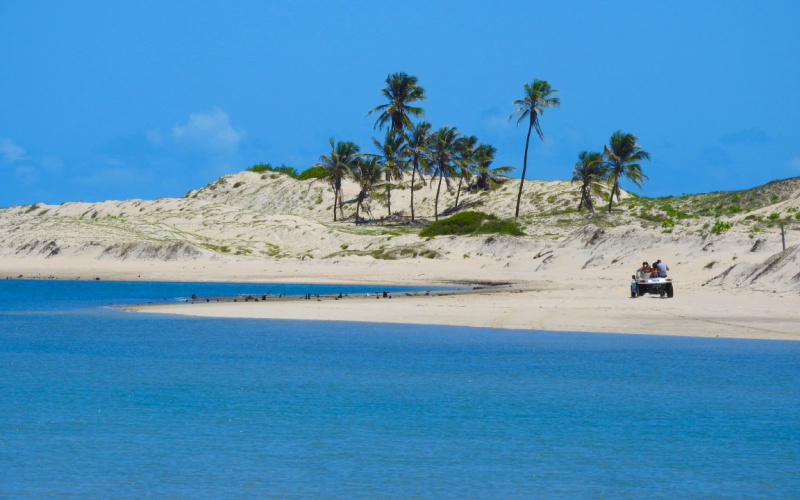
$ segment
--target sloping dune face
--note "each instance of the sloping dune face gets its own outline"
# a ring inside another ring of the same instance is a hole
[[[372,193],[360,212],[367,223],[354,224],[356,185],[344,183],[343,219],[333,222],[334,192],[322,181],[296,180],[283,174],[243,172],[223,177],[180,198],[68,203],[56,206],[40,204],[0,209],[0,258],[40,260],[51,266],[67,258],[106,262],[282,262],[349,263],[356,266],[407,266],[409,275],[422,265],[453,271],[454,276],[517,281],[544,279],[557,281],[568,275],[624,284],[642,261],[664,260],[684,285],[776,291],[800,291],[800,218],[800,178],[774,182],[750,190],[655,199],[637,198],[624,193],[622,202],[607,214],[607,201],[596,200],[597,213],[578,212],[578,188],[567,181],[525,181],[519,221],[525,236],[494,235],[419,237],[420,226],[434,220],[437,185],[418,182],[413,192],[417,224],[408,224],[412,189],[408,182],[390,192],[392,218],[380,220],[389,215],[387,192]],[[440,219],[461,211],[481,211],[503,218],[513,217],[519,181],[512,179],[489,191],[469,190],[467,183],[443,183],[438,205]],[[785,228],[786,252],[782,251],[780,224]]]

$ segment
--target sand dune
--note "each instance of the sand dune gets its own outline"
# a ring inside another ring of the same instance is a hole
[[[604,296],[612,301],[595,303],[606,319],[619,308],[633,314],[627,290],[631,273],[645,260],[662,259],[668,263],[677,282],[676,305],[679,297],[717,297],[723,305],[725,297],[746,295],[751,300],[770,302],[775,296],[800,311],[800,221],[793,217],[800,208],[800,183],[796,178],[740,194],[716,193],[658,201],[630,198],[611,213],[577,213],[577,188],[566,181],[526,181],[520,221],[527,235],[519,237],[502,235],[418,237],[419,227],[396,224],[353,224],[352,220],[332,222],[333,193],[322,182],[298,181],[282,174],[244,172],[224,177],[181,198],[34,205],[0,209],[0,276],[73,279],[214,280],[439,284],[457,282],[551,283],[565,301],[575,301],[576,308],[566,315],[579,315],[580,305]],[[461,192],[459,208],[478,210],[504,217],[512,215],[519,181],[512,179],[494,191]],[[523,315],[519,321],[502,320],[498,324],[559,329],[625,330],[619,318],[603,326],[598,318],[588,322],[536,321]],[[421,186],[415,191],[416,217],[433,220],[435,187]],[[409,215],[411,188],[392,190],[392,212]],[[388,214],[384,196],[370,198],[366,213],[377,218]],[[345,218],[354,214],[355,185],[345,184]],[[473,319],[458,321],[445,314],[448,323],[486,324],[463,309],[454,315]],[[440,212],[455,205],[455,186],[440,197]],[[779,219],[786,221],[786,252],[781,247]],[[717,221],[730,223],[732,227],[714,232]],[[477,299],[467,298],[461,308],[471,308]],[[705,210],[710,211],[708,216],[691,215]],[[406,310],[397,319],[409,318]]]

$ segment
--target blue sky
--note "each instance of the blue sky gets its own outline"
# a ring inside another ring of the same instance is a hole
[[[641,194],[652,196],[748,188],[776,179],[800,175],[800,1],[657,2],[625,1],[421,2],[214,2],[0,1],[0,205],[180,196],[227,173],[237,172],[259,162],[285,163],[303,171],[327,151],[328,137],[354,141],[369,152],[372,136],[381,137],[367,111],[383,102],[379,91],[389,73],[403,71],[417,76],[429,99],[422,104],[435,129],[448,124],[498,148],[496,165],[514,165],[520,175],[526,130],[508,121],[512,101],[522,97],[522,85],[539,77],[560,91],[561,108],[548,110],[541,119],[546,141],[532,141],[527,179],[568,179],[579,151],[601,149],[615,129],[633,133],[653,158],[643,166],[650,179]]]

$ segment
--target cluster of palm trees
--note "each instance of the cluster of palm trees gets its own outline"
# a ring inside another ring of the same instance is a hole
[[[582,151],[578,157],[578,161],[574,166],[572,182],[581,184],[580,191],[581,195],[578,211],[585,207],[589,212],[594,212],[593,196],[601,196],[606,188],[610,187],[608,212],[611,212],[613,202],[615,195],[619,204],[621,192],[619,185],[620,178],[626,178],[642,188],[642,182],[649,178],[642,172],[640,161],[650,159],[650,154],[637,144],[637,137],[631,134],[617,131],[610,137],[609,145],[605,145],[603,153]]]
[[[382,141],[372,138],[377,154],[363,154],[355,143],[330,139],[331,152],[320,157],[320,163],[313,165],[324,170],[324,179],[336,194],[333,209],[334,220],[343,215],[342,182],[349,177],[359,185],[355,219],[357,224],[364,200],[379,189],[385,188],[385,200],[391,217],[391,189],[402,185],[406,175],[410,174],[411,202],[411,220],[415,219],[414,192],[423,184],[436,182],[435,217],[438,221],[441,188],[443,181],[449,190],[458,178],[455,207],[459,206],[460,196],[464,183],[471,188],[487,190],[506,179],[505,174],[514,169],[507,166],[491,168],[497,150],[489,144],[480,144],[476,137],[462,135],[455,127],[445,126],[433,132],[425,119],[423,109],[416,105],[427,98],[416,77],[401,72],[388,75],[382,93],[388,102],[369,110],[367,116],[377,112],[376,129],[388,128]],[[593,196],[602,195],[606,186],[610,186],[609,213],[615,196],[620,199],[619,178],[627,178],[640,187],[645,177],[639,162],[651,158],[638,144],[636,135],[616,131],[602,153],[581,151],[573,173],[572,183],[581,183],[579,211],[584,207],[594,213]],[[528,128],[515,216],[519,216],[531,134],[534,129],[542,141],[544,136],[539,119],[546,109],[561,106],[557,93],[547,81],[535,79],[524,87],[524,98],[512,102],[516,108],[509,118],[518,117],[517,125],[527,118]]]
[[[391,189],[402,185],[406,176],[410,174],[411,202],[411,219],[415,220],[414,193],[421,183],[436,182],[435,217],[438,221],[438,206],[443,180],[449,189],[458,178],[455,206],[458,206],[461,191],[465,185],[480,189],[487,189],[503,181],[505,173],[512,171],[512,167],[491,167],[497,150],[489,144],[480,144],[476,137],[463,135],[454,127],[446,126],[431,132],[431,124],[425,121],[423,108],[414,105],[427,98],[416,77],[401,72],[389,75],[386,79],[386,87],[381,90],[388,102],[369,111],[367,116],[378,112],[375,128],[382,129],[388,124],[388,128],[382,141],[372,137],[377,154],[361,153],[359,146],[352,142],[330,140],[331,153],[321,156],[316,166],[326,171],[323,179],[331,186],[335,196],[333,211],[334,221],[337,221],[337,209],[343,219],[342,181],[350,178],[359,185],[359,192],[356,199],[356,224],[364,201],[375,191],[385,187],[385,197],[389,215],[391,215]]]
[[[637,144],[637,137],[631,134],[618,131],[612,135],[608,145],[605,144],[603,153],[582,151],[579,155],[573,174],[572,183],[579,182],[581,194],[578,211],[585,206],[588,211],[594,212],[593,196],[602,196],[606,186],[610,186],[610,191],[608,211],[610,214],[615,195],[619,204],[621,192],[619,185],[620,178],[627,178],[641,188],[643,181],[648,178],[642,171],[640,161],[649,159],[650,155]],[[518,116],[517,125],[528,117],[528,127],[520,186],[517,200],[515,216],[519,217],[519,210],[525,176],[527,169],[527,159],[531,132],[535,129],[540,139],[544,140],[539,118],[545,109],[560,106],[560,99],[553,94],[559,93],[546,81],[535,79],[530,84],[524,84],[524,98],[513,102],[517,107],[510,117]]]

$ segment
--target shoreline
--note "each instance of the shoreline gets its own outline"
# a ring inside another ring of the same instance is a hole
[[[515,285],[467,290],[447,290],[424,292],[396,292],[389,295],[393,298],[352,296],[340,298],[328,297],[308,300],[298,297],[262,301],[192,302],[176,304],[147,304],[116,306],[121,309],[141,313],[169,314],[196,317],[332,321],[479,327],[518,330],[656,335],[799,341],[800,337],[797,327],[800,322],[800,313],[790,312],[782,303],[767,307],[750,297],[722,297],[716,292],[684,291],[682,299],[663,299],[658,297],[626,298],[592,298],[592,290],[561,287],[550,283],[534,285]],[[722,312],[711,313],[705,308],[722,302],[727,305]]]
[[[697,265],[676,264],[675,298],[663,299],[652,295],[630,299],[630,265],[622,262],[603,268],[587,267],[583,258],[566,255],[564,265],[543,264],[536,256],[529,257],[440,260],[425,259],[378,261],[368,257],[336,261],[299,260],[251,261],[129,261],[84,259],[0,259],[0,280],[6,276],[39,279],[48,278],[110,281],[272,283],[373,285],[377,291],[381,286],[448,287],[485,287],[487,283],[505,283],[505,286],[444,296],[402,297],[318,301],[246,302],[127,306],[130,310],[201,317],[374,322],[486,327],[509,329],[693,336],[786,340],[800,341],[800,293],[786,290],[777,292],[727,286],[704,286],[712,272]]]

